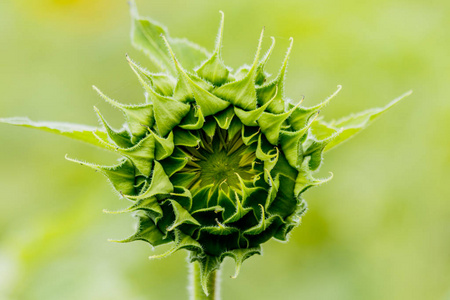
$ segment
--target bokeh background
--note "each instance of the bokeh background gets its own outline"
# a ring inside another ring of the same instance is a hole
[[[233,264],[228,260],[223,267],[223,299],[450,299],[450,2],[445,0],[380,0],[376,1],[332,0],[278,1],[196,0],[149,1],[137,0],[141,12],[167,25],[175,37],[185,37],[212,49],[222,9],[226,15],[223,57],[234,68],[252,60],[261,28],[266,27],[265,47],[269,46],[269,36],[275,36],[277,44],[268,69],[276,73],[292,36],[295,41],[288,69],[287,95],[295,100],[306,95],[305,104],[315,104],[333,92],[339,83],[344,89],[322,113],[326,118],[335,118],[370,107],[381,106],[411,88],[415,93],[395,107],[359,136],[327,154],[321,173],[334,172],[334,180],[323,186],[307,192],[309,211],[286,245],[272,240],[265,245],[263,257],[254,257],[245,263],[238,279],[232,280]],[[64,159],[65,154],[88,161],[110,163],[117,159],[114,155],[68,139],[22,128],[0,125],[0,299],[66,299],[186,299],[187,271],[184,253],[180,252],[164,260],[150,261],[146,257],[155,253],[147,244],[138,242],[124,245],[106,242],[108,238],[123,238],[132,233],[134,220],[128,215],[105,215],[101,210],[125,208],[127,204],[114,195],[102,176]],[[145,56],[132,48],[129,41],[130,22],[126,0],[15,0],[0,2],[0,117],[27,116],[35,120],[65,121],[97,125],[97,120],[91,106],[96,105],[116,127],[123,122],[121,114],[107,106],[90,87],[93,83],[111,96],[126,103],[143,102],[143,91],[127,64],[124,53],[152,69]]]

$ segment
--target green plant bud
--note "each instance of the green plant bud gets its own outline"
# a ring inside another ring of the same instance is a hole
[[[122,157],[119,164],[111,167],[70,160],[90,167],[105,175],[119,194],[134,203],[122,212],[133,212],[138,221],[137,232],[120,242],[144,241],[154,246],[169,243],[173,245],[168,252],[151,258],[161,258],[181,249],[190,251],[190,260],[200,262],[202,284],[206,294],[208,278],[218,268],[226,256],[235,260],[237,277],[242,263],[252,255],[261,254],[261,245],[272,238],[286,242],[292,229],[298,225],[307,208],[303,193],[308,189],[328,181],[331,177],[320,179],[314,178],[313,173],[321,166],[324,153],[354,136],[409,93],[405,94],[382,108],[373,109],[335,121],[327,122],[317,117],[320,110],[336,95],[340,88],[322,103],[312,107],[304,107],[300,101],[290,102],[284,95],[285,74],[293,43],[292,38],[278,75],[272,77],[263,70],[275,44],[275,38],[265,55],[261,55],[264,30],[261,34],[253,63],[234,72],[223,62],[221,54],[224,20],[223,12],[214,52],[210,53],[199,46],[184,39],[176,39],[169,36],[167,29],[152,20],[140,17],[132,6],[133,25],[132,44],[144,52],[158,69],[156,73],[151,73],[127,57],[130,66],[145,90],[147,102],[139,105],[125,105],[111,99],[95,88],[103,99],[123,112],[126,121],[121,131],[111,128],[96,108],[101,128],[50,122],[33,122],[25,118],[1,119],[6,123],[35,128],[74,138],[117,153]]]

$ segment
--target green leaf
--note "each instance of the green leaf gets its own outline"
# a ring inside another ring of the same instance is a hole
[[[337,132],[338,132],[338,129],[321,119],[311,122],[311,132],[313,136],[320,140],[325,139],[331,136]]]
[[[395,99],[383,107],[370,109],[362,112],[345,117],[336,121],[330,122],[331,128],[336,128],[337,130],[341,130],[341,132],[337,138],[332,141],[326,146],[325,151],[327,151],[343,143],[368,126],[377,118],[382,114],[387,111],[395,105],[401,100],[410,95],[411,95],[412,91],[408,91],[399,97]]]
[[[223,35],[224,23],[224,14],[221,10],[220,12],[222,16],[221,23],[219,31],[217,38],[215,50],[211,57],[202,64],[196,71],[199,76],[207,80],[217,86],[224,84],[228,80],[229,71],[222,60],[221,53]]]
[[[130,1],[132,21],[132,29],[131,38],[133,46],[139,50],[143,51],[160,70],[168,72],[173,75],[175,74],[175,70],[172,64],[170,56],[165,47],[164,41],[161,39],[161,35],[165,35],[172,42],[175,53],[180,56],[180,60],[192,69],[197,66],[209,56],[208,52],[203,48],[191,42],[184,39],[174,39],[170,38],[167,29],[159,23],[149,19],[141,18],[138,14],[134,1]]]
[[[25,117],[15,117],[13,118],[0,118],[0,122],[3,123],[19,126],[32,128],[53,133],[64,136],[74,139],[82,141],[93,145],[104,148],[104,144],[100,142],[96,135],[102,139],[107,139],[107,134],[102,130],[96,127],[69,123],[55,122],[38,122],[32,121]]]
[[[228,83],[224,85],[213,91],[214,94],[219,97],[228,101],[234,105],[246,110],[252,110],[256,109],[257,103],[256,99],[255,80],[261,47],[264,31],[263,29],[260,37],[256,54],[253,65],[245,77],[239,80]]]

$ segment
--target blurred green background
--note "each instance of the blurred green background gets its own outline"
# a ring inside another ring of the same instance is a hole
[[[263,257],[254,257],[245,263],[238,279],[232,280],[233,264],[228,260],[223,267],[223,299],[450,299],[450,2],[443,0],[382,0],[376,1],[334,0],[276,1],[197,0],[151,1],[137,0],[141,12],[167,25],[175,37],[185,37],[212,49],[222,9],[226,15],[223,57],[234,68],[252,61],[261,27],[266,26],[265,48],[269,46],[269,36],[275,36],[277,44],[268,69],[276,73],[292,36],[295,41],[288,69],[287,95],[295,100],[306,95],[305,105],[315,104],[333,92],[339,83],[344,89],[322,113],[327,118],[335,118],[370,107],[381,106],[409,89],[415,92],[353,140],[327,154],[321,173],[334,172],[334,180],[305,194],[310,209],[286,245],[272,240],[265,245]],[[106,242],[108,238],[122,238],[132,233],[134,220],[128,215],[105,215],[102,208],[119,209],[128,205],[113,194],[102,176],[64,159],[64,155],[95,162],[111,163],[116,159],[114,155],[66,138],[16,127],[0,125],[0,299],[143,299],[186,299],[187,271],[183,252],[164,260],[150,261],[146,258],[154,253],[147,244],[138,242],[124,245]],[[28,116],[35,120],[64,121],[97,125],[94,104],[117,126],[123,122],[121,114],[107,106],[90,88],[93,83],[111,96],[125,103],[143,102],[143,91],[125,61],[125,53],[151,68],[145,56],[132,48],[129,41],[130,23],[126,1],[97,0],[15,0],[0,2],[0,116]]]

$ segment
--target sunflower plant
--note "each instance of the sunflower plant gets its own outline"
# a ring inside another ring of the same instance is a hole
[[[307,208],[303,195],[309,188],[323,184],[333,177],[319,179],[312,176],[322,164],[323,154],[351,138],[410,92],[403,95],[381,108],[370,109],[338,120],[325,121],[318,114],[339,91],[341,86],[326,100],[315,106],[303,106],[303,99],[289,100],[284,93],[286,68],[293,43],[293,38],[276,77],[266,73],[265,66],[275,45],[275,38],[263,56],[261,46],[264,36],[264,29],[261,33],[253,62],[234,71],[224,63],[221,55],[224,20],[223,12],[215,47],[212,52],[185,39],[172,38],[165,27],[150,19],[140,17],[132,3],[132,44],[149,57],[157,72],[150,71],[127,56],[127,61],[145,91],[145,102],[137,105],[123,104],[110,98],[94,86],[100,97],[123,113],[125,122],[122,128],[116,130],[110,126],[98,109],[94,107],[101,127],[52,122],[33,122],[26,118],[14,118],[0,119],[4,123],[39,129],[76,139],[118,153],[120,157],[116,165],[106,166],[86,162],[66,157],[71,161],[87,166],[105,175],[120,196],[132,203],[129,207],[117,213],[131,213],[138,219],[136,232],[120,242],[145,241],[154,247],[169,243],[173,246],[168,252],[150,257],[162,258],[182,249],[187,250],[192,267],[191,299],[218,299],[218,271],[223,260],[229,256],[235,261],[237,277],[243,261],[256,254],[261,254],[261,245],[271,239],[286,241],[292,229],[298,225]]]

